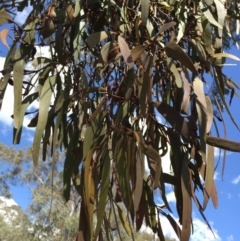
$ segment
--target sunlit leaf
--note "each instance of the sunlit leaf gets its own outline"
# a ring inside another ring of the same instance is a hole
[[[95,190],[93,178],[92,168],[91,166],[93,153],[98,149],[95,147],[88,151],[86,158],[84,162],[84,194],[86,202],[87,214],[88,223],[89,223],[90,234],[92,237],[93,219],[94,206],[95,198]]]
[[[13,67],[14,88],[14,129],[17,130],[21,128],[22,122],[20,118],[21,118],[21,112],[22,94],[22,88],[24,69],[25,65],[25,61],[22,59],[16,62]],[[17,59],[21,58],[20,51],[19,49],[16,53],[15,58],[16,59]],[[14,144],[18,144],[17,140],[14,140]]]
[[[199,78],[195,78],[193,82],[193,86],[195,95],[196,95],[196,107],[198,116],[199,128],[201,144],[201,152],[203,159],[204,162],[206,162],[206,142],[207,124],[207,109],[206,100],[203,87],[203,82]]]
[[[13,22],[12,18],[11,18],[7,12],[3,9],[1,9],[0,12],[0,26],[6,23]]]
[[[51,98],[53,92],[53,88],[55,84],[56,78],[56,76],[50,76],[45,82],[42,89],[40,97],[39,112],[38,121],[34,137],[32,154],[34,166],[37,167],[38,165],[40,146],[42,135],[46,125],[48,116],[48,109],[50,104]]]
[[[218,53],[214,54],[210,57],[217,58],[228,58],[238,61],[240,61],[240,59],[234,55],[227,53]]]
[[[207,18],[210,23],[214,25],[220,29],[224,28],[215,20],[215,19],[210,11],[210,10],[206,7],[202,9],[202,11],[205,17]]]
[[[209,199],[211,197],[213,189],[213,185],[214,171],[214,147],[209,145],[208,144],[207,153],[207,161],[206,170],[205,183],[204,187],[205,189],[204,196],[203,209],[204,211],[206,207]]]
[[[209,133],[213,122],[213,108],[212,103],[209,97],[207,96],[205,96],[206,102],[207,119],[207,121],[206,133]]]
[[[51,62],[51,59],[44,57],[38,57],[36,58],[32,61],[32,65],[35,67],[40,66],[38,65],[46,64]]]
[[[217,208],[218,208],[218,198],[216,186],[214,182],[213,182],[211,194],[211,199],[214,207]]]
[[[225,8],[225,7],[224,3],[219,0],[214,0],[217,12],[217,16],[219,25],[223,28],[224,24],[224,22],[227,12]],[[219,28],[218,29],[218,34],[221,39],[222,37],[223,30]]]
[[[129,68],[129,69],[133,68],[134,63],[133,62],[131,55],[131,52],[126,42],[123,37],[122,38],[119,34],[118,38],[118,42],[120,49],[121,52],[125,61]]]

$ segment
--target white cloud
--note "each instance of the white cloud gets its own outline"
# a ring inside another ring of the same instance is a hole
[[[231,235],[227,237],[227,241],[233,241],[234,240],[233,235]]]
[[[240,174],[239,176],[234,179],[233,179],[231,183],[234,184],[238,184],[240,181]]]
[[[13,115],[14,99],[13,90],[13,86],[12,86],[8,84],[5,92],[1,110],[0,113],[0,121],[6,126],[12,126],[13,124],[13,120],[11,117],[12,113]],[[50,57],[49,47],[36,47],[37,49],[36,58],[37,56]],[[35,114],[31,114],[26,116],[24,118],[23,126],[26,127]],[[28,110],[37,109],[39,105],[37,100],[36,100],[29,106]],[[5,59],[4,57],[0,57],[0,70],[2,70],[4,65]],[[31,70],[35,69],[34,68],[31,63],[32,62],[30,62],[26,64],[26,69]],[[32,82],[33,83],[37,80],[38,76],[37,74]],[[32,93],[37,90],[33,88],[31,92]],[[0,72],[0,78],[2,78],[2,74]],[[34,128],[30,128],[31,131]],[[26,80],[27,82],[27,79],[23,79]]]
[[[18,206],[16,202],[12,199],[9,199],[2,196],[0,196],[0,208],[6,207],[17,206]]]
[[[218,234],[218,231],[215,229],[213,227],[213,223],[211,221],[210,224],[212,229],[213,229],[214,235],[213,234],[206,224],[199,219],[193,219],[194,232],[192,236],[191,235],[191,240],[194,241],[220,241],[221,239]],[[215,235],[215,237],[213,236]]]
[[[193,241],[220,241],[221,239],[218,234],[218,231],[213,228],[213,226],[214,225],[211,221],[210,224],[212,229],[213,229],[214,235],[213,234],[206,224],[199,219],[195,218],[193,219],[194,233],[191,235],[190,240]],[[160,219],[161,225],[164,235],[165,236],[171,239],[178,240],[179,240],[171,225],[168,220],[165,216],[160,215]],[[144,225],[143,225],[141,229],[141,231],[145,231],[149,233],[152,233],[152,230]],[[173,216],[172,216],[175,220],[178,224],[178,219]]]
[[[218,178],[219,174],[216,170],[214,173],[214,180],[219,180],[219,176]]]
[[[169,193],[166,195],[166,197],[168,202],[171,203],[169,202],[174,202],[175,203],[176,202],[176,198],[174,192],[173,191]]]
[[[17,13],[14,19],[18,24],[23,25],[21,24],[25,23],[26,19],[30,12],[31,10],[32,12],[32,6],[28,5],[27,8],[26,6],[22,12],[17,12]]]
[[[216,147],[214,149],[214,156],[216,157],[220,157],[218,156],[223,157],[224,152],[225,151],[220,149]],[[234,152],[229,151],[228,152],[227,150],[226,155],[230,155]]]

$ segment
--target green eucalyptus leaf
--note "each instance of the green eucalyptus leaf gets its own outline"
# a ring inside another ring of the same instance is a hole
[[[56,76],[50,76],[45,82],[42,89],[40,97],[39,109],[39,113],[38,120],[34,137],[32,154],[34,166],[37,167],[38,165],[39,154],[40,148],[41,138],[42,140],[42,135],[46,126],[48,117],[48,110],[49,108],[52,95],[54,86],[56,81]]]

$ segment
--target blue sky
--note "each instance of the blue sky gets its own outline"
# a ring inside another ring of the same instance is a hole
[[[211,224],[216,234],[216,240],[229,241],[236,241],[240,240],[240,230],[239,226],[240,218],[240,191],[240,154],[227,152],[227,158],[223,180],[222,180],[221,175],[222,161],[216,170],[215,179],[219,200],[219,206],[217,210],[215,209],[210,201],[205,213],[208,220]],[[6,93],[6,98],[4,101],[2,110],[0,113],[0,122],[1,126],[0,131],[0,141],[9,146],[12,146],[12,121],[10,115],[12,114],[13,104],[13,91],[11,86],[9,86]],[[198,212],[193,203],[193,217],[194,229],[195,231],[192,240],[197,241],[215,240],[213,236],[198,213]],[[12,189],[14,200],[24,209],[26,208],[29,202],[29,195],[27,188],[17,187],[13,187]],[[26,147],[32,144],[33,130],[26,127],[30,119],[28,115],[24,122],[24,127],[22,141],[16,148]],[[224,115],[227,127],[227,137],[232,140],[240,141],[240,133],[232,123],[225,110]],[[229,66],[223,68],[226,74],[240,85],[240,78],[239,64],[233,60],[228,60],[227,63],[231,63],[238,64],[237,66]],[[231,110],[237,123],[240,125],[240,107],[239,109],[240,100],[235,95],[231,106]],[[2,53],[0,53],[0,70],[2,69],[7,48],[0,43],[0,46]],[[168,193],[167,197],[171,205],[173,210],[175,210],[174,206],[175,204],[174,196],[170,187],[167,187]],[[165,232],[169,236],[174,237],[174,234],[170,227],[165,219],[162,219]],[[240,50],[234,49],[230,52],[240,58]],[[168,164],[167,156],[164,160],[165,165],[164,167],[167,172]],[[158,199],[158,195],[156,195],[157,202],[161,203],[161,200]],[[223,135],[222,127],[220,127],[222,137]],[[21,17],[19,15],[17,21],[20,21]],[[42,52],[46,54],[46,50],[42,49]],[[177,217],[175,212],[173,217]],[[27,11],[23,14],[26,16]],[[205,80],[208,81],[208,76]],[[221,126],[221,123],[217,123]]]

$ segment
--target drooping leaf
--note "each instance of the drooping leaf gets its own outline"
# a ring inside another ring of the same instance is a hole
[[[90,231],[90,237],[92,237],[93,219],[94,206],[95,198],[95,188],[93,179],[92,166],[92,159],[94,152],[99,148],[95,147],[94,147],[88,152],[84,162],[84,193],[86,205],[87,217],[89,227]]]
[[[106,98],[105,96],[97,107],[93,114],[92,113],[89,117],[89,121],[91,121],[95,119],[96,117],[100,112],[102,107],[105,103],[106,99]]]
[[[208,20],[210,23],[214,25],[220,29],[224,29],[223,28],[215,19],[210,11],[207,7],[206,7],[202,9],[202,11],[204,15]]]
[[[209,6],[211,6],[213,4],[214,0],[206,0],[202,1],[204,2]]]
[[[206,162],[206,142],[207,124],[207,111],[206,100],[203,87],[203,83],[201,79],[197,78],[195,78],[193,82],[194,94],[195,92],[196,98],[196,106],[198,118],[199,127],[201,146],[201,152],[203,159],[204,162]]]
[[[164,24],[163,25],[160,29],[158,33],[159,34],[160,34],[169,29],[170,28],[174,27],[176,24],[176,22],[172,21]]]
[[[214,182],[213,180],[213,182],[211,194],[211,198],[214,208],[217,208],[218,206],[218,198],[216,186]]]
[[[160,240],[161,241],[165,241],[165,240],[162,228],[160,220],[160,215],[159,214],[157,215],[158,219],[158,226],[157,230],[158,236]]]
[[[64,185],[63,195],[66,202],[69,200],[70,196],[71,180],[71,176],[73,168],[73,160],[74,158],[73,149],[77,147],[79,138],[79,130],[77,129],[72,136],[67,148],[66,156],[64,164],[64,177],[63,181]]]
[[[182,161],[181,178],[182,196],[183,200],[182,217],[182,224],[181,241],[188,241],[190,237],[191,233],[192,213],[191,193],[191,185],[189,176],[188,163],[188,153],[185,153]]]
[[[151,223],[151,225],[150,223],[152,229],[154,233],[157,231],[157,227],[156,212],[155,204],[153,196],[153,192],[151,188],[146,181],[145,183],[144,181],[144,187],[146,194],[147,201],[148,205],[148,213]]]
[[[44,39],[49,38],[54,33],[55,29],[54,23],[53,21],[46,18],[46,20],[45,18],[42,22],[40,33]]]
[[[22,93],[23,74],[24,73],[25,61],[22,59],[16,62],[13,67],[14,88],[14,130],[18,130],[19,129],[22,127],[21,114]],[[19,49],[16,53],[15,58],[16,59],[22,58],[21,57],[20,51]],[[16,141],[14,137],[14,144],[18,144],[17,139]]]
[[[148,91],[147,84],[147,76],[145,75],[149,75],[147,73],[143,73],[143,69],[140,78],[139,76],[138,83],[138,97],[140,101],[140,112],[141,116],[145,116],[146,115],[147,105],[147,89]]]
[[[103,165],[101,181],[101,185],[100,192],[99,201],[97,209],[97,224],[95,229],[95,233],[94,240],[96,240],[98,236],[103,220],[104,216],[107,198],[107,195],[109,191],[110,177],[110,159],[107,151],[105,151],[103,158],[104,162]]]
[[[200,42],[195,40],[196,39],[191,39],[191,42],[196,50],[200,60],[202,61],[206,61],[207,57],[206,53],[204,49],[204,48]]]
[[[225,108],[226,108],[227,113],[229,114],[230,118],[235,126],[236,126],[237,129],[240,130],[238,125],[234,119],[232,115],[230,110],[229,109],[227,104],[225,100],[225,98],[221,89],[221,87],[219,83],[215,72],[214,77],[215,83],[218,90],[218,92],[220,96]]]
[[[118,41],[119,47],[125,61],[129,68],[129,69],[133,68],[134,64],[131,56],[131,52],[128,46],[128,45],[124,39],[124,38],[119,35],[118,37]]]
[[[146,26],[149,13],[150,1],[151,0],[141,0],[141,15],[142,23],[145,27]]]
[[[159,112],[172,126],[178,133],[180,133],[187,138],[188,138],[192,135],[192,131],[190,127],[186,121],[184,119],[174,108],[167,104],[162,102],[152,102]]]
[[[179,239],[180,241],[181,239],[181,230],[179,226],[172,216],[168,214],[164,213],[166,212],[161,211],[161,214],[166,217],[174,230],[176,234]]]
[[[205,96],[206,101],[206,105],[207,109],[206,107],[207,115],[207,122],[206,133],[209,133],[213,122],[213,108],[212,103],[209,97],[207,96]]]
[[[155,190],[159,185],[159,184],[162,172],[161,163],[161,157],[158,152],[151,147],[147,145],[146,144],[141,142],[140,145],[140,147],[143,153],[148,157],[155,161],[155,171],[154,186],[153,186]]]
[[[190,84],[189,77],[186,70],[184,68],[181,73],[181,76],[183,80],[183,87],[184,93],[181,105],[181,110],[185,112],[187,115],[189,110],[190,99],[191,89],[192,85]]]
[[[40,97],[38,121],[34,137],[32,154],[34,166],[37,167],[38,165],[40,146],[42,135],[46,125],[48,116],[48,109],[50,104],[51,98],[53,92],[53,88],[55,84],[56,78],[55,74],[54,76],[49,77],[45,82],[42,89]]]
[[[23,100],[21,104],[21,108],[18,120],[19,120],[18,124],[18,128],[14,128],[13,139],[15,140],[12,142],[19,144],[20,142],[22,130],[23,121],[24,119],[24,115],[26,111],[27,108],[32,104],[34,100],[36,100],[38,96],[38,92],[36,92],[34,93],[29,95]]]
[[[136,165],[135,163],[136,169],[136,176],[134,192],[134,206],[136,211],[139,211],[139,207],[141,200],[143,189],[143,177],[142,179],[144,172],[144,167],[143,163],[144,161],[144,157],[142,152],[140,148],[138,148],[136,152]],[[128,152],[132,151],[131,150],[129,147]],[[131,143],[127,144],[130,145]],[[132,172],[131,175],[133,175]]]
[[[94,46],[95,47],[96,44],[102,41],[108,37],[108,36],[107,32],[104,31],[98,32],[92,34],[85,40],[91,50]]]
[[[126,151],[127,149],[125,140],[123,140],[119,139],[118,144],[115,148],[114,153],[114,160],[116,160],[117,182],[118,180],[119,186],[119,193],[120,191],[122,196],[122,200],[124,203],[126,208],[130,214],[133,221],[134,219],[134,208],[133,201],[131,193],[130,180],[129,174],[130,164],[125,157],[127,155]]]
[[[141,45],[138,46],[131,50],[131,52],[132,60],[135,61],[139,58],[140,58],[141,55],[145,49],[145,47]]]
[[[167,62],[168,66],[173,74],[174,74],[176,84],[178,88],[181,88],[182,86],[182,82],[178,69],[177,69],[175,64],[173,60],[169,58],[167,58]]]
[[[169,41],[165,47],[165,50],[167,55],[172,57],[178,60],[181,64],[189,69],[192,73],[196,75],[198,74],[191,59],[184,51],[179,45],[172,41]]]
[[[50,63],[51,61],[51,59],[44,57],[39,57],[35,58],[32,62],[32,64],[35,68],[40,65]]]
[[[128,222],[124,216],[124,212],[122,210],[119,206],[120,205],[116,204],[118,212],[119,217],[122,224],[127,234],[130,236],[132,232],[131,229],[129,222]]]
[[[228,58],[238,61],[240,61],[240,58],[239,58],[234,55],[227,53],[214,53],[216,54],[212,54],[211,57],[214,58],[218,58],[216,59],[221,58]]]
[[[7,12],[6,13],[5,9],[1,9],[0,12],[0,26],[6,23],[13,22],[12,18],[11,18]]]
[[[225,7],[224,3],[218,0],[214,0],[217,12],[217,16],[219,25],[223,28],[225,19],[227,12],[225,8]],[[223,30],[219,28],[218,29],[218,35],[221,39],[222,37]]]
[[[64,39],[63,41],[62,35],[63,25],[61,24],[59,24],[57,30],[56,29],[55,40],[55,47],[59,63],[63,65],[64,65],[64,61],[65,61],[63,54],[63,44],[62,46]]]
[[[212,195],[213,188],[213,184],[214,180],[213,181],[214,175],[214,147],[209,145],[208,144],[207,153],[207,161],[206,170],[205,183],[204,187],[205,189],[204,196],[203,209],[204,211],[206,207],[209,199]]]
[[[207,51],[207,53],[211,55],[214,54],[214,50],[212,46],[212,36],[210,28],[210,24],[208,20],[206,19],[208,18],[203,17],[202,20],[203,29],[204,33],[203,37],[206,51]]]

